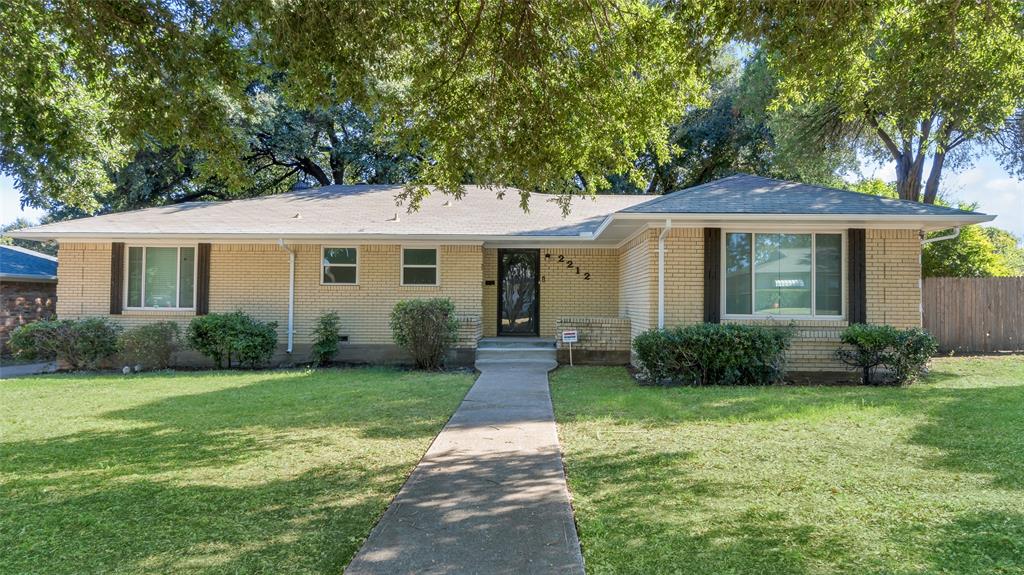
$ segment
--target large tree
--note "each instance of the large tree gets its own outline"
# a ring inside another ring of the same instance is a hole
[[[981,151],[994,151],[1008,169],[1021,169],[1024,143],[1020,135],[1024,97],[1024,3],[1020,0],[883,0],[864,4],[866,8],[840,26],[828,19],[777,19],[775,28],[755,28],[753,36],[761,39],[781,80],[776,106],[806,106],[801,132],[810,142],[849,140],[857,142],[862,150],[880,160],[895,162],[899,198],[934,204],[945,168],[963,166]]]
[[[108,174],[126,164],[138,150],[157,142],[166,148],[199,155],[199,179],[232,190],[252,188],[252,172],[243,165],[253,153],[241,125],[259,109],[250,96],[252,85],[273,83],[290,110],[329,110],[348,103],[377,117],[381,135],[395,155],[414,154],[424,158],[414,183],[430,183],[457,195],[467,179],[483,184],[508,184],[528,190],[563,190],[581,184],[588,192],[604,185],[603,174],[629,171],[637,152],[651,148],[664,158],[666,126],[699,98],[705,83],[704,68],[728,34],[728,18],[718,10],[707,11],[704,0],[662,4],[642,0],[538,2],[376,0],[372,2],[189,0],[108,1],[11,0],[0,5],[0,165],[27,198],[37,195],[59,198],[63,204],[89,209],[97,194],[114,189]],[[408,199],[414,204],[426,190],[415,184]]]
[[[799,128],[803,110],[798,107],[787,110],[769,110],[770,105],[777,96],[777,77],[768,65],[765,53],[756,50],[746,55],[740,54],[741,46],[731,44],[715,62],[714,78],[706,95],[708,105],[691,108],[669,131],[671,157],[661,163],[654,154],[640,154],[636,167],[645,174],[645,185],[639,186],[623,176],[614,176],[612,192],[662,194],[701,184],[740,172],[799,181],[831,185],[840,184],[842,173],[857,170],[857,157],[849,142],[809,142],[802,140]]]

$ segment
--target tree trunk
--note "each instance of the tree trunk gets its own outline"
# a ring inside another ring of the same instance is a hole
[[[916,202],[920,200],[921,190],[921,178],[923,167],[923,162],[914,160],[913,154],[908,150],[896,157],[896,188],[900,199],[914,201]]]
[[[327,131],[331,145],[331,149],[329,155],[329,160],[334,184],[340,185],[344,184],[345,170],[345,163],[340,150],[342,142],[338,137],[332,122]]]
[[[297,167],[306,174],[314,178],[322,186],[327,186],[331,184],[331,182],[327,175],[321,167],[308,158],[296,158],[297,162]]]
[[[937,150],[933,158],[932,166],[927,181],[925,188],[924,199],[924,204],[934,204],[937,197],[938,190],[946,152],[943,150]]]

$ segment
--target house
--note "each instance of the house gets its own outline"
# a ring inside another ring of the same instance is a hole
[[[21,325],[42,319],[48,319],[54,316],[56,306],[57,270],[57,258],[21,247],[0,244],[0,326],[0,353],[7,353],[7,342],[11,331]]]
[[[650,328],[702,322],[793,324],[798,330],[790,352],[791,370],[816,372],[846,369],[832,358],[840,331],[851,322],[886,323],[901,327],[921,325],[920,257],[922,233],[994,219],[988,215],[746,175],[737,175],[663,196],[613,195],[574,199],[567,216],[551,196],[532,194],[528,213],[520,209],[518,191],[467,187],[464,199],[430,195],[417,212],[408,213],[394,202],[400,186],[334,186],[229,202],[195,202],[55,223],[16,232],[15,237],[55,240],[60,244],[59,314],[63,317],[107,316],[128,324],[170,319],[186,323],[195,315],[239,309],[279,325],[280,360],[305,361],[317,317],[326,312],[338,312],[346,339],[339,358],[353,361],[396,361],[404,357],[392,342],[387,320],[395,302],[408,298],[451,297],[461,326],[454,361],[471,362],[480,338],[514,336],[553,339],[565,329],[578,329],[580,341],[573,347],[576,361],[623,363],[629,360],[631,337]]]

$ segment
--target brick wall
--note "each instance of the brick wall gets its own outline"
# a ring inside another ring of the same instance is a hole
[[[7,342],[10,332],[19,326],[39,320],[52,318],[55,312],[57,298],[56,289],[56,283],[47,282],[3,281],[0,285],[0,340],[0,354],[8,354]]]
[[[657,300],[657,230],[647,230],[623,245],[619,251],[619,297],[618,316],[630,319],[630,334],[631,338],[646,330],[656,326]]]
[[[704,258],[703,228],[673,228],[665,240],[665,325],[686,325],[703,322]],[[656,291],[657,273],[657,258],[655,258],[653,274]],[[655,300],[655,318],[652,325],[656,325],[657,313]]]
[[[866,234],[867,323],[894,325],[901,328],[921,327],[921,289],[920,238],[916,230],[879,230],[869,229]]]
[[[572,345],[574,349],[598,351],[628,351],[631,345],[630,326],[630,320],[626,318],[610,317],[561,317],[556,320],[556,331],[559,335],[563,330],[578,330],[579,342]],[[563,344],[560,337],[556,339],[558,349],[568,348],[568,344]]]
[[[478,246],[455,245],[439,246],[440,286],[400,286],[400,245],[359,245],[359,285],[321,285],[320,244],[298,244],[291,247],[296,253],[295,302],[295,343],[310,344],[319,315],[333,310],[340,315],[342,332],[353,344],[393,344],[388,322],[393,305],[403,299],[446,297],[453,299],[460,321],[460,345],[468,346],[480,333],[482,248]],[[278,322],[279,343],[287,341],[288,288],[288,253],[275,244],[213,244],[211,251],[210,288],[210,312],[241,310],[262,320]],[[154,310],[126,311],[120,316],[109,316],[110,243],[95,244],[68,243],[61,244],[57,310],[62,318],[106,316],[126,326],[162,320],[173,320],[185,327],[194,316],[192,311],[179,312]]]
[[[619,257],[616,249],[549,248],[540,250],[540,337],[552,338],[558,333],[556,324],[559,317],[568,315],[587,316],[616,316],[618,312],[618,291]],[[498,266],[498,250],[489,248],[483,251],[483,280],[494,280],[494,285],[482,287],[483,333],[485,337],[497,336]],[[567,267],[571,260],[573,267]]]

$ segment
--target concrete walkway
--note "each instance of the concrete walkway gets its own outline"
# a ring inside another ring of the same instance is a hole
[[[547,379],[551,363],[503,361],[478,363],[481,374],[446,427],[442,430],[347,569],[347,574],[556,573],[583,574],[583,564],[563,471]]]

